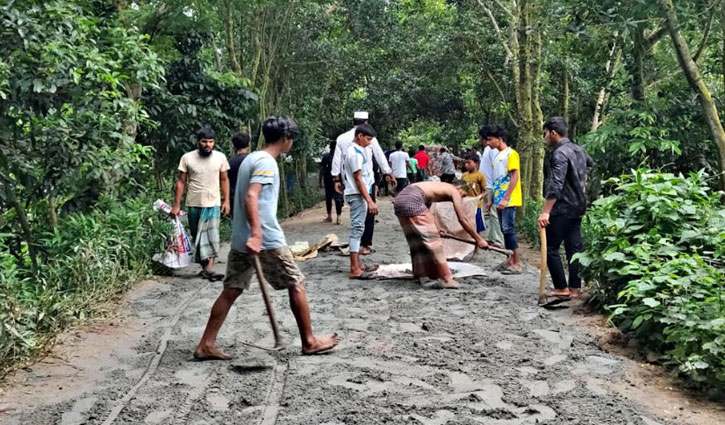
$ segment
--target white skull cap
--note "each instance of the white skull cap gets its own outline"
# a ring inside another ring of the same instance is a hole
[[[354,113],[354,119],[364,120],[368,120],[369,119],[369,115],[368,112],[364,111],[357,111],[355,112]]]

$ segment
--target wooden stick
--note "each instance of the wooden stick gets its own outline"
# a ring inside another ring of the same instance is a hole
[[[447,233],[443,234],[443,238],[452,239],[457,241],[474,245],[477,245],[475,241],[458,237]],[[489,245],[489,250],[509,256],[513,255],[512,251],[496,247]]]
[[[284,347],[284,342],[279,332],[276,321],[274,310],[266,288],[267,282],[264,276],[260,261],[257,254],[251,254],[263,297],[274,336],[275,342],[274,349],[280,349]]]
[[[540,242],[541,246],[540,251],[540,259],[541,263],[540,270],[540,276],[539,289],[538,304],[545,304],[547,299],[545,293],[548,269],[547,268],[547,243],[546,228],[541,227],[539,231],[540,235]]]

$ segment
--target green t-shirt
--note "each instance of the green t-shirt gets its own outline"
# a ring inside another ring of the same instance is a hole
[[[418,170],[418,160],[414,158],[410,158],[408,162],[408,172],[412,174],[416,174]]]

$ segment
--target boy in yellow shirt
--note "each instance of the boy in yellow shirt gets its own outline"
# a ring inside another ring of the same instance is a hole
[[[501,126],[488,126],[483,129],[483,135],[489,147],[499,151],[494,161],[494,168],[493,197],[486,209],[496,208],[504,237],[505,248],[514,251],[512,256],[495,269],[504,274],[521,274],[523,269],[519,253],[518,244],[515,228],[515,217],[517,208],[522,207],[522,197],[520,171],[520,159],[518,153],[507,145],[508,134]]]
[[[479,171],[480,159],[476,153],[470,153],[464,157],[464,164],[466,171],[462,175],[461,179],[466,183],[466,195],[470,197],[475,197],[485,195],[486,187],[487,182],[483,174]],[[486,229],[484,223],[482,210],[483,204],[482,197],[478,203],[476,215],[476,230],[478,234]]]

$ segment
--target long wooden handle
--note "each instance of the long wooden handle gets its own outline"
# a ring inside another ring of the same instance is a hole
[[[546,297],[545,293],[547,277],[548,268],[547,267],[547,243],[546,228],[541,227],[539,231],[540,235],[540,242],[541,246],[540,251],[540,260],[541,264],[540,269],[539,295],[538,299],[538,303],[542,304],[546,302]]]
[[[263,297],[275,340],[275,348],[279,348],[284,346],[284,343],[279,332],[273,307],[266,288],[267,282],[264,276],[260,261],[257,254],[251,254]]]
[[[442,236],[445,238],[456,240],[460,242],[466,243],[474,245],[477,245],[475,241],[469,239],[461,238],[447,233]],[[489,245],[489,250],[509,256],[513,255],[512,251],[496,247]]]

